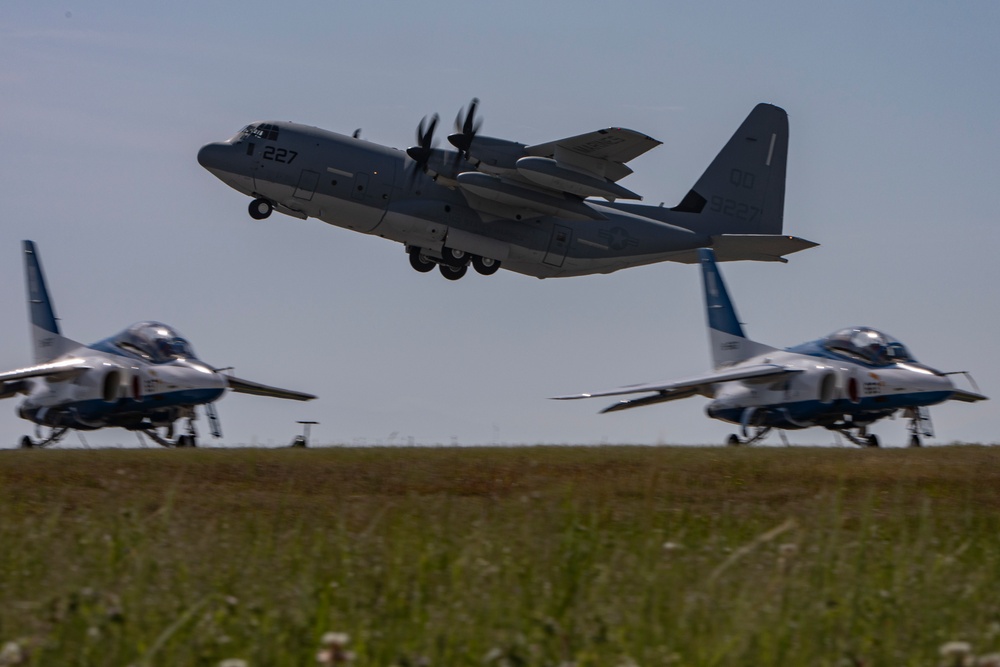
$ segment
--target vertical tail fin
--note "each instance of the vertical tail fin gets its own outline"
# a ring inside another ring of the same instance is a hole
[[[698,250],[702,273],[706,315],[713,364],[717,369],[775,349],[748,339],[745,334],[728,293],[725,283],[716,263],[714,251],[702,248]]]
[[[787,113],[777,106],[762,103],[756,106],[678,206],[674,210],[712,216],[713,233],[762,234],[782,234],[787,155],[789,135]]]
[[[78,344],[62,336],[46,284],[38,253],[34,243],[25,239],[23,246],[28,307],[30,320],[30,330],[35,362],[42,363],[52,360],[70,349],[78,346]]]

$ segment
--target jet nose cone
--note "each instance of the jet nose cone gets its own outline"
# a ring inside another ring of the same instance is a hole
[[[208,170],[219,169],[224,162],[226,157],[229,152],[229,146],[221,143],[211,143],[204,146],[198,151],[197,158],[199,164]]]

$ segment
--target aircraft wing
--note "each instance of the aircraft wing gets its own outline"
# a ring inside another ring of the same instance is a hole
[[[9,398],[28,391],[31,385],[24,381],[32,378],[45,377],[55,380],[65,380],[70,379],[91,368],[91,364],[85,359],[74,357],[57,361],[0,373],[0,399]]]
[[[758,364],[727,369],[676,381],[633,385],[602,391],[553,397],[557,400],[574,399],[653,392],[649,395],[633,399],[624,400],[610,406],[601,412],[604,413],[685,398],[698,394],[711,397],[713,393],[713,386],[718,383],[734,381],[761,382],[768,382],[788,375],[802,372],[802,369],[786,367],[774,364]]]
[[[90,368],[91,364],[87,359],[73,357],[0,373],[0,382],[9,382],[38,377],[49,377],[55,379],[67,379],[73,377]]]
[[[302,401],[316,399],[315,395],[289,390],[274,387],[246,380],[226,375],[225,377],[232,392]]]
[[[603,160],[605,170],[609,168],[611,172],[605,175],[615,182],[632,172],[624,164],[663,143],[639,132],[623,128],[608,128],[545,143],[527,146],[525,152],[530,156],[551,158],[569,163],[579,162],[596,166]]]
[[[528,146],[487,138],[477,138],[469,150],[478,166],[476,171],[458,173],[453,180],[471,206],[482,214],[518,219],[522,216],[555,215],[572,220],[600,219],[602,215],[581,203],[587,197],[601,197],[611,201],[619,199],[641,200],[642,196],[616,183],[633,172],[625,163],[659,145],[659,141],[640,133],[622,128],[609,128],[550,142]]]
[[[975,402],[983,400],[988,400],[988,397],[979,393],[961,389],[955,389],[954,393],[949,398],[949,400],[954,400],[964,402]]]

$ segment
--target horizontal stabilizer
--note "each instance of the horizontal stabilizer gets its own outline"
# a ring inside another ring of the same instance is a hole
[[[769,261],[788,262],[783,256],[818,246],[820,244],[797,237],[786,235],[724,234],[711,236],[711,246],[715,253],[716,261]],[[690,250],[670,256],[672,261],[691,264],[699,262],[698,250]]]
[[[228,383],[229,387],[233,392],[293,400],[304,401],[315,399],[315,395],[278,388],[237,378],[230,376],[225,376]]]

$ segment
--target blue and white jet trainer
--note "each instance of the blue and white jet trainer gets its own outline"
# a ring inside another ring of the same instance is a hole
[[[237,392],[303,401],[316,398],[310,394],[271,387],[225,375],[196,358],[190,344],[168,325],[151,321],[136,323],[119,333],[91,345],[83,345],[62,336],[49,295],[36,247],[32,241],[23,241],[26,281],[35,366],[0,373],[0,399],[25,393],[26,397],[17,410],[20,417],[35,422],[37,442],[24,435],[21,447],[41,447],[58,442],[70,429],[90,430],[113,426],[144,433],[161,446],[196,447],[195,406],[204,405],[213,436],[221,438],[221,428],[213,404],[228,389]],[[174,422],[186,419],[186,433],[174,437]],[[40,427],[48,427],[49,434],[43,438]],[[167,431],[161,436],[154,429],[162,427]]]
[[[782,350],[746,338],[711,249],[699,250],[710,343],[715,371],[701,376],[674,381],[627,386],[611,390],[555,397],[560,400],[644,393],[642,397],[620,401],[601,412],[611,412],[699,395],[712,399],[705,411],[710,417],[741,425],[742,437],[732,433],[727,441],[729,445],[751,444],[760,440],[772,429],[798,429],[819,426],[838,432],[855,444],[879,447],[877,435],[867,433],[870,424],[901,411],[910,421],[910,446],[921,446],[920,436],[934,436],[927,407],[950,400],[973,402],[987,399],[982,394],[957,388],[947,376],[965,372],[943,373],[916,361],[900,341],[869,327],[849,327],[817,340]]]
[[[475,100],[456,118],[455,133],[447,138],[456,150],[434,148],[437,115],[417,126],[417,145],[402,151],[361,139],[291,122],[269,121],[251,123],[227,141],[202,146],[197,157],[200,164],[233,189],[253,198],[248,211],[253,219],[266,219],[273,211],[303,219],[313,217],[335,226],[404,243],[412,267],[421,273],[438,269],[449,281],[462,278],[470,266],[481,275],[491,275],[501,268],[540,278],[588,275],[665,261],[697,263],[697,247],[715,247],[719,260],[785,261],[784,256],[818,244],[783,233],[783,217],[789,129],[786,111],[774,105],[758,104],[683,199],[672,208],[634,203],[642,197],[618,183],[633,171],[625,164],[662,143],[640,132],[614,127],[531,145],[480,134]]]

